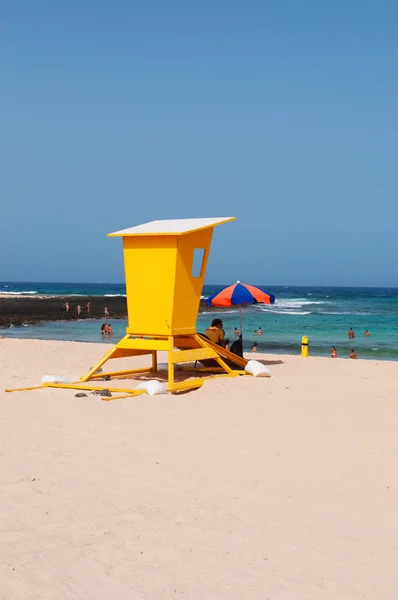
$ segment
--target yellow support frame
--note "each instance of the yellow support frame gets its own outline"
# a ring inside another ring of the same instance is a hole
[[[248,361],[230,353],[196,333],[187,335],[169,336],[158,336],[143,339],[134,334],[129,333],[123,338],[85,375],[80,378],[82,382],[98,379],[102,379],[106,376],[113,378],[125,378],[143,374],[157,372],[157,351],[165,351],[168,355],[167,361],[168,367],[167,390],[172,393],[196,389],[202,386],[205,379],[213,379],[215,374],[234,377],[245,374],[244,367]],[[152,358],[152,366],[128,369],[118,371],[114,370],[98,373],[99,369],[110,359],[131,357],[150,354]],[[175,381],[175,365],[179,363],[199,362],[204,360],[214,360],[218,366],[208,367],[183,367],[182,371],[197,373],[200,377],[188,379],[184,381]],[[231,368],[224,359],[225,357],[242,367],[237,369]]]

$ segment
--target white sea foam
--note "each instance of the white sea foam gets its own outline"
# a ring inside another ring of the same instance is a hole
[[[307,315],[311,314],[311,311],[297,311],[285,310],[282,309],[278,310],[270,310],[269,312],[273,314],[284,314],[293,316],[300,315]]]
[[[327,302],[326,301],[318,300],[304,299],[298,298],[296,299],[277,300],[276,299],[275,304],[288,306],[289,305],[293,306],[296,305],[300,306],[305,305],[310,305],[327,304]]]
[[[228,309],[224,310],[218,310],[217,313],[214,312],[213,314],[235,314],[240,312],[239,309]],[[208,315],[209,313],[209,311],[203,311],[199,312],[199,315]]]
[[[126,297],[126,294],[104,294],[104,297]]]
[[[326,304],[327,302],[319,300],[314,300],[297,298],[297,299],[276,300],[274,306],[282,306],[288,308],[299,308],[303,306],[310,305],[317,305]]]
[[[38,293],[38,292],[34,290],[30,290],[26,291],[25,290],[16,292],[14,291],[8,291],[0,290],[0,294],[13,295],[33,295]]]
[[[288,299],[286,300],[277,301],[272,305],[267,305],[259,304],[255,306],[265,312],[274,312],[283,310],[287,313],[290,312],[293,314],[299,314],[299,309],[303,308],[307,309],[311,306],[316,305],[322,305],[327,303],[323,301],[311,301],[307,299]]]
[[[367,313],[369,312],[360,311],[354,310],[356,311],[339,311],[335,310],[337,311],[323,311],[319,314],[326,315],[331,315],[335,316],[339,315],[354,316],[367,316],[371,317],[378,316],[375,312],[375,314]]]

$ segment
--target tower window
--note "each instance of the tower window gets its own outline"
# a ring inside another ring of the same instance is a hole
[[[193,257],[192,272],[192,276],[193,278],[197,278],[201,277],[202,274],[204,261],[205,251],[203,248],[195,248],[194,250]]]

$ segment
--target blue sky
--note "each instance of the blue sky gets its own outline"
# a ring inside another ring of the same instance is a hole
[[[121,240],[105,237],[108,232],[155,219],[236,215],[237,222],[216,228],[207,276],[207,283],[241,280],[278,285],[398,285],[397,248],[398,69],[397,2],[317,1],[220,0],[151,2],[84,0],[66,2],[20,0],[3,4],[0,26],[1,92],[0,133],[0,196],[2,217],[0,279],[59,281],[123,281]]]

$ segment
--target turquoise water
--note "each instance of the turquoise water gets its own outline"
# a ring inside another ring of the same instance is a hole
[[[269,353],[300,353],[301,336],[308,334],[311,354],[329,356],[331,345],[335,346],[340,357],[348,356],[350,348],[355,348],[359,358],[389,359],[398,360],[398,288],[370,288],[284,287],[267,285],[264,289],[276,295],[276,304],[269,306],[260,305],[247,307],[242,310],[243,318],[244,350],[251,350],[253,343],[257,342],[259,351]],[[111,321],[114,333],[112,338],[104,340],[100,334],[100,322],[95,320],[81,321],[55,322],[38,325],[2,330],[1,334],[11,337],[87,341],[105,344],[113,343],[125,334],[126,321]],[[50,284],[36,283],[22,284],[0,283],[0,293],[25,291],[31,294],[69,295],[73,299],[73,295],[121,295],[126,292],[123,284]],[[235,326],[239,327],[239,307],[235,307],[216,314],[223,319],[227,337],[234,340],[233,331]],[[198,315],[198,331],[204,331],[215,314],[207,310]],[[203,294],[207,296],[221,286],[205,286]],[[347,331],[352,326],[356,334],[355,341],[349,341]],[[253,332],[262,326],[263,337],[255,336]],[[371,332],[370,338],[363,335],[366,328]]]

